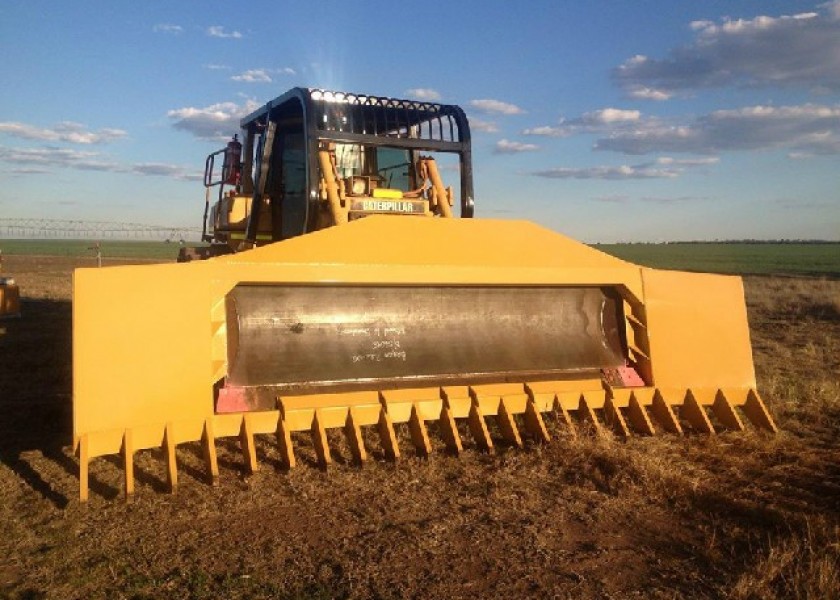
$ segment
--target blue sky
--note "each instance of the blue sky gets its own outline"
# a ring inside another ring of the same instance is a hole
[[[306,2],[217,3],[213,2],[0,2],[1,94],[0,99],[0,217],[104,220],[199,227],[205,194],[200,179],[206,154],[222,146],[242,115],[296,85],[402,97],[420,97],[462,105],[473,127],[476,217],[526,218],[588,242],[752,238],[840,238],[840,2],[697,2],[653,1],[619,2],[375,1],[351,3],[313,0]]]

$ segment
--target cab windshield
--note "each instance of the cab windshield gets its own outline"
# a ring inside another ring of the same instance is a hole
[[[346,178],[353,176],[364,176],[374,178],[378,187],[397,189],[405,192],[414,189],[416,185],[416,179],[411,151],[406,149],[387,147],[372,147],[355,144],[337,143],[335,149],[336,165],[339,177]]]

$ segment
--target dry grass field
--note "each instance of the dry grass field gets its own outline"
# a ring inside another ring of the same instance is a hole
[[[0,597],[17,598],[718,598],[840,598],[840,280],[764,276],[745,279],[759,388],[782,431],[774,437],[755,433],[705,436],[570,440],[560,435],[549,445],[486,455],[470,449],[459,460],[437,451],[428,462],[410,457],[392,465],[378,456],[362,469],[351,466],[343,438],[329,438],[340,463],[325,473],[307,464],[285,473],[269,436],[258,443],[262,470],[246,476],[242,458],[233,442],[219,443],[220,485],[205,484],[199,448],[187,444],[177,450],[182,482],[176,495],[166,494],[163,453],[152,451],[137,454],[137,498],[128,505],[121,498],[121,471],[117,458],[94,460],[90,503],[77,503],[77,462],[67,447],[71,434],[71,268],[93,259],[7,256],[3,267],[19,281],[24,298],[22,318],[0,323]],[[304,463],[315,461],[305,439],[296,440]]]

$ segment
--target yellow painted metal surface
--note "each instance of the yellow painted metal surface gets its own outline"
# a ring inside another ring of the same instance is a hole
[[[437,213],[445,217],[451,217],[452,194],[451,189],[445,188],[434,158],[429,157],[421,157],[419,163],[419,167],[421,175],[429,180],[431,184],[430,199],[431,197],[431,204]]]
[[[20,295],[19,288],[12,278],[0,278],[0,318],[5,317],[15,317],[20,315]]]
[[[322,181],[330,208],[330,213],[334,224],[341,224],[347,222],[347,208],[339,186],[339,179],[336,171],[335,160],[334,156],[326,150],[319,150],[318,157]]]
[[[427,456],[431,449],[426,423],[435,420],[446,447],[457,453],[464,447],[455,420],[466,419],[475,444],[490,451],[494,446],[484,420],[495,418],[505,441],[519,447],[524,435],[548,442],[543,414],[556,413],[573,434],[581,427],[624,435],[682,432],[684,425],[706,433],[743,427],[738,411],[760,429],[776,429],[755,388],[742,288],[739,278],[650,270],[616,259],[556,233],[524,221],[437,219],[404,219],[375,216],[237,254],[191,263],[76,270],[74,275],[73,336],[74,368],[74,443],[80,458],[81,497],[87,498],[87,462],[98,455],[121,454],[126,464],[126,492],[133,491],[132,453],[150,447],[165,447],[171,487],[178,483],[174,449],[180,442],[201,441],[211,481],[218,476],[214,445],[217,437],[239,437],[247,469],[257,469],[253,435],[273,434],[288,467],[295,464],[291,433],[309,431],[321,464],[331,463],[325,431],[341,427],[358,462],[367,459],[359,428],[376,426],[385,456],[396,458],[401,454],[393,428],[408,426],[417,453]],[[213,385],[226,375],[225,295],[239,283],[327,283],[467,285],[592,285],[616,287],[624,299],[631,360],[645,379],[646,387],[622,390],[597,379],[385,390],[279,398],[276,411],[214,415]]]
[[[239,195],[227,195],[222,198],[219,203],[219,228],[225,230],[244,230],[246,225],[249,211],[251,198],[247,196]]]
[[[382,188],[374,188],[372,191],[372,197],[379,199],[403,199],[403,193],[400,189]]]
[[[716,389],[724,386],[755,388],[755,378],[742,281],[740,277],[642,269],[642,276],[644,284],[648,334],[654,379],[658,386],[670,388],[688,386]]]

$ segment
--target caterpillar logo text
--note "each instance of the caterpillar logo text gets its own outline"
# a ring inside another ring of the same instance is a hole
[[[366,199],[354,202],[351,209],[355,211],[378,212],[403,213],[410,213],[421,214],[425,213],[425,203],[421,201],[415,202],[410,201]]]

